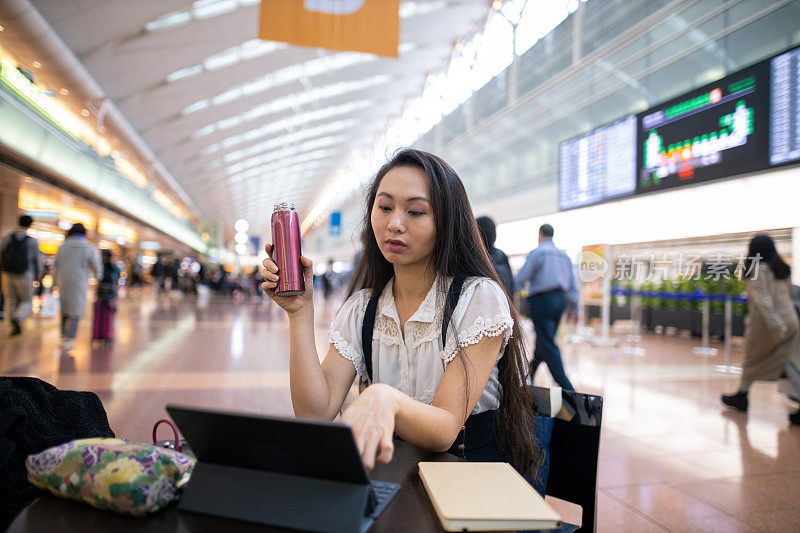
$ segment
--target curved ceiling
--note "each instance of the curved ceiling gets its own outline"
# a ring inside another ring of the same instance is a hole
[[[354,150],[362,147],[386,126],[388,118],[400,112],[407,97],[421,89],[427,74],[449,56],[456,41],[485,18],[490,2],[483,0],[430,0],[401,3],[400,58],[396,59],[257,41],[258,3],[254,0],[151,0],[132,2],[103,2],[96,0],[31,0],[34,5],[152,149],[201,211],[200,215],[229,223],[244,217],[254,227],[266,227],[274,201],[293,201],[304,214],[326,181]]]

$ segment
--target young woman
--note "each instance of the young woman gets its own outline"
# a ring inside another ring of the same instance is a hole
[[[800,349],[800,322],[794,307],[791,283],[791,267],[779,256],[772,238],[762,234],[754,237],[750,242],[746,267],[746,290],[748,298],[748,315],[746,319],[745,344],[745,353],[739,389],[735,394],[721,396],[721,400],[726,405],[742,411],[748,411],[748,390],[755,380],[776,380],[781,376],[789,359],[797,360]]]
[[[526,385],[527,364],[516,313],[499,284],[480,237],[465,189],[457,174],[442,158],[407,148],[382,167],[368,189],[362,241],[364,251],[345,301],[329,330],[330,347],[321,365],[315,348],[311,261],[303,257],[306,292],[300,296],[280,297],[273,293],[281,272],[269,257],[263,263],[264,290],[290,317],[290,385],[294,411],[300,417],[333,419],[339,412],[356,375],[363,386],[357,399],[342,413],[342,421],[351,426],[366,468],[392,460],[394,435],[431,451],[450,451],[470,460],[507,460],[524,474],[530,471],[537,459],[530,392]],[[366,353],[361,339],[371,337]],[[446,338],[442,337],[443,321],[446,326]]]

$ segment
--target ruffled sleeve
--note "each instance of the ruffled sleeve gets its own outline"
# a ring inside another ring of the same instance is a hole
[[[351,296],[342,306],[331,324],[328,334],[330,344],[334,346],[341,356],[352,362],[359,377],[366,378],[366,370],[361,342],[361,332],[367,300],[367,290],[361,290]]]
[[[511,335],[513,323],[507,299],[503,290],[496,282],[487,278],[469,278],[466,282],[452,319],[444,349],[441,353],[441,358],[445,364],[449,363],[456,355],[461,348],[476,344],[486,337],[492,337],[503,335],[501,349],[498,355],[498,361]],[[452,333],[454,325],[458,336],[457,341]]]

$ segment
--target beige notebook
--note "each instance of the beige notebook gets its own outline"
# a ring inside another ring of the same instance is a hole
[[[478,531],[561,528],[562,523],[560,517],[516,470],[507,463],[491,462],[419,462],[419,475],[445,531]]]

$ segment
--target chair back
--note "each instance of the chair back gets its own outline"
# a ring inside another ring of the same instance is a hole
[[[562,390],[561,408],[555,414],[548,453],[550,464],[546,487],[546,494],[582,506],[582,520],[581,531],[596,531],[596,521],[597,469],[598,465],[603,398],[599,396],[566,390]],[[550,388],[532,386],[531,388],[538,416],[551,417]]]

